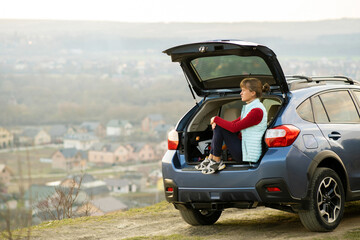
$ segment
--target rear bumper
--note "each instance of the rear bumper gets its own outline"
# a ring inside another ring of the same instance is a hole
[[[165,196],[168,202],[175,203],[213,203],[217,202],[222,203],[245,203],[245,205],[257,202],[269,203],[292,202],[299,202],[299,200],[292,197],[284,180],[280,178],[275,178],[273,179],[261,179],[254,187],[242,188],[188,188],[180,187],[171,179],[164,179],[165,192]],[[274,192],[267,189],[276,187],[279,191]]]
[[[162,168],[165,190],[169,187],[173,191],[165,191],[166,198],[169,202],[185,204],[192,203],[250,203],[254,202],[265,203],[299,203],[306,195],[307,183],[306,171],[299,171],[299,168],[307,168],[306,164],[299,166],[299,161],[305,163],[304,155],[297,148],[289,147],[287,148],[269,149],[267,153],[256,167],[244,169],[228,166],[217,174],[205,175],[198,171],[195,171],[193,165],[188,165],[180,154],[176,151],[168,151],[165,155],[162,162]],[[272,191],[271,188],[276,188],[276,191]],[[189,168],[193,169],[191,172]]]
[[[262,179],[256,184],[256,188],[257,192],[259,195],[262,202],[270,203],[293,202],[298,202],[301,200],[295,198],[290,194],[289,189],[284,179],[280,178],[272,178],[268,179]],[[274,191],[268,189],[277,189]]]

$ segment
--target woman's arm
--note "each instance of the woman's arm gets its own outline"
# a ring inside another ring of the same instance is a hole
[[[234,124],[235,123],[241,120],[241,116],[236,119],[230,122]],[[214,122],[214,120],[216,116],[215,116],[211,118],[210,123],[211,124],[215,123]]]
[[[227,130],[234,133],[246,128],[256,125],[260,123],[263,117],[263,113],[262,109],[258,108],[254,108],[247,114],[245,118],[241,119],[237,119],[233,121],[227,121],[219,117],[214,117],[213,122],[214,123]]]

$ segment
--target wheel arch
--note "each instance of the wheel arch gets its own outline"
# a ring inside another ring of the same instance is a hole
[[[325,151],[318,153],[313,159],[308,169],[307,176],[309,182],[310,182],[317,168],[324,167],[329,168],[336,172],[340,178],[343,185],[345,194],[345,198],[347,198],[347,196],[351,196],[351,193],[350,188],[348,182],[348,174],[344,165],[340,157],[334,152],[329,150],[325,150]]]

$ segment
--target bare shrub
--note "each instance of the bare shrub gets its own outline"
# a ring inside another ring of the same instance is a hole
[[[19,194],[17,198],[17,202],[15,202],[15,206],[12,206],[15,200],[4,193],[0,193],[0,201],[2,207],[0,209],[0,228],[0,237],[11,240],[18,239],[30,239],[31,233],[32,216],[32,212],[31,208],[26,208],[25,204],[24,195],[24,182],[22,170],[22,165],[20,157],[18,156],[17,162],[19,170]],[[26,150],[26,160],[28,171],[28,183],[31,184],[31,168],[29,154],[28,150]],[[29,200],[31,204],[31,196]],[[16,229],[16,235],[14,232]]]
[[[84,174],[77,183],[74,176],[69,186],[59,186],[55,188],[55,192],[53,195],[49,196],[44,200],[38,203],[35,207],[38,213],[38,215],[43,221],[50,220],[58,220],[77,217],[79,216],[74,210],[75,204],[78,198],[80,191],[82,181]],[[80,205],[86,205],[87,201],[86,200]],[[88,215],[88,211],[86,211],[85,214]]]

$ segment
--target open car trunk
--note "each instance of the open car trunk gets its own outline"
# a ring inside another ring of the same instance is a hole
[[[274,52],[267,47],[259,44],[235,40],[214,40],[211,41],[195,43],[177,46],[166,50],[163,52],[171,56],[173,62],[179,62],[184,72],[191,89],[199,96],[209,96],[214,94],[233,93],[240,92],[240,83],[244,78],[251,77],[258,78],[263,84],[268,83],[273,90],[276,89],[285,95],[288,91],[288,86],[283,72]]]
[[[210,119],[214,116],[219,116],[224,119],[230,121],[237,119],[240,115],[242,107],[247,103],[242,101],[239,95],[231,96],[206,100],[196,112],[195,112],[185,128],[183,134],[183,146],[186,162],[190,165],[197,164],[207,156],[209,155],[210,147],[212,136],[212,131],[210,123]],[[268,126],[270,126],[275,118],[282,104],[282,99],[280,96],[272,95],[262,96],[260,100],[266,109],[268,114]],[[233,159],[231,155],[224,145],[223,147],[222,160],[229,166],[250,165],[248,163],[238,159]],[[266,145],[263,141],[262,152],[266,153]],[[261,157],[258,162],[250,164],[256,166],[261,160]]]
[[[177,46],[163,51],[170,56],[173,62],[179,62],[184,73],[191,92],[196,101],[195,94],[205,99],[200,106],[194,107],[179,123],[177,127],[177,132],[180,137],[179,152],[181,155],[181,164],[185,162],[183,158],[185,154],[186,167],[192,164],[196,164],[203,159],[209,154],[209,146],[212,136],[212,130],[210,124],[210,119],[214,116],[219,116],[227,120],[231,121],[239,117],[244,104],[238,95],[241,91],[240,84],[243,79],[251,77],[259,79],[263,84],[269,84],[272,95],[266,95],[261,99],[268,113],[269,119],[268,125],[271,124],[273,116],[279,111],[277,111],[282,104],[283,100],[287,100],[288,87],[285,76],[274,52],[269,48],[263,45],[239,40],[214,40],[210,41],[200,42]],[[235,161],[226,149],[223,152],[223,160],[229,165],[246,164],[239,160]],[[265,143],[262,145],[263,152],[266,151]]]

